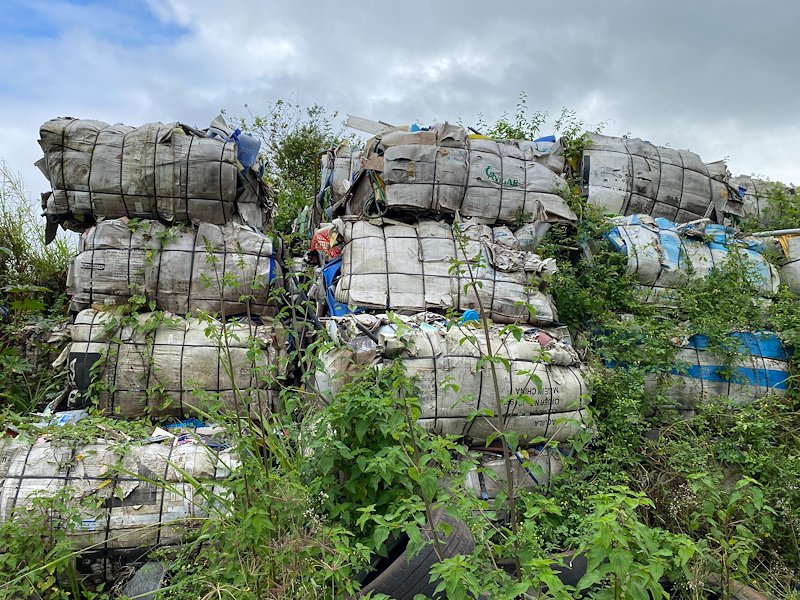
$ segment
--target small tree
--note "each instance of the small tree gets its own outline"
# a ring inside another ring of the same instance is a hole
[[[342,136],[334,132],[333,120],[337,115],[336,111],[329,115],[325,108],[317,104],[305,108],[279,99],[269,107],[265,116],[249,114],[249,119],[240,118],[240,126],[262,139],[261,155],[266,164],[265,176],[270,183],[276,187],[278,195],[278,214],[274,223],[275,232],[290,234],[293,221],[304,207],[311,204],[319,188],[321,153],[338,142]]]

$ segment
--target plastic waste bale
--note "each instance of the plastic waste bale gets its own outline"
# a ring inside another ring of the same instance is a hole
[[[763,239],[742,237],[732,228],[710,223],[703,223],[680,225],[663,218],[653,218],[645,215],[612,218],[613,228],[605,235],[614,248],[627,256],[628,271],[636,276],[641,285],[643,300],[669,303],[671,291],[683,287],[693,278],[706,278],[713,268],[723,267],[734,252],[746,263],[752,275],[752,282],[763,295],[771,295],[778,291],[780,280],[779,272],[763,255],[765,248]]]
[[[447,324],[440,315],[422,313],[402,318],[403,326],[399,328],[384,315],[349,315],[328,320],[328,328],[341,343],[341,347],[328,351],[320,357],[324,366],[314,373],[318,389],[325,395],[335,394],[353,376],[367,365],[379,366],[398,358],[418,387],[421,411],[418,423],[435,433],[456,435],[475,443],[483,442],[494,431],[495,421],[485,415],[472,418],[473,412],[496,407],[491,365],[480,359],[488,355],[488,347],[482,328],[477,323]],[[491,326],[490,335],[492,354],[508,362],[508,367],[497,364],[500,397],[503,401],[503,423],[507,430],[517,432],[523,445],[533,440],[566,441],[586,427],[590,390],[585,379],[585,370],[573,348],[556,337],[558,332],[522,326],[520,339],[498,326]],[[372,337],[364,334],[363,329],[369,330]]]
[[[781,197],[792,199],[796,194],[796,190],[792,187],[779,182],[768,181],[744,175],[731,178],[730,185],[742,199],[744,216],[745,220],[758,222],[763,228],[770,228],[782,217],[780,204],[774,201]]]
[[[494,321],[504,323],[518,322],[541,325],[551,324],[558,319],[553,299],[540,289],[557,267],[553,259],[543,259],[534,253],[513,249],[494,235],[493,228],[475,221],[458,224],[455,236],[453,226],[443,222],[422,219],[414,225],[396,224],[374,225],[366,221],[336,220],[342,238],[341,275],[335,287],[335,300],[340,303],[375,310],[388,310],[416,312],[428,309],[481,309]]]
[[[727,215],[743,216],[742,199],[732,190],[727,182],[730,176],[724,162],[705,163],[693,152],[658,146],[638,138],[623,138],[588,133],[588,143],[575,169],[582,181],[584,194],[591,204],[618,215],[645,214],[655,217],[662,217],[681,223],[708,217],[721,224]]]
[[[213,320],[186,319],[167,313],[143,313],[125,317],[106,311],[88,309],[80,312],[71,328],[72,340],[66,358],[73,384],[83,396],[96,398],[100,408],[112,416],[138,417],[143,415],[185,417],[205,414],[216,409],[244,412],[255,410],[260,414],[273,407],[277,397],[273,392],[286,367],[286,353],[280,328],[272,325],[250,325],[231,321],[226,324]]]
[[[740,331],[728,334],[735,354],[731,357],[722,356],[712,351],[707,336],[695,335],[688,338],[677,352],[675,363],[669,372],[668,386],[662,394],[674,401],[678,410],[691,411],[700,403],[716,398],[724,398],[737,403],[746,404],[771,394],[781,396],[785,395],[788,388],[790,375],[789,364],[789,351],[775,333],[760,331],[752,332]],[[656,383],[656,376],[651,376],[648,385],[652,388]]]
[[[563,467],[562,454],[560,448],[540,447],[518,450],[511,454],[512,487],[515,497],[520,490],[531,491],[540,486],[548,486],[552,477],[560,473]],[[507,472],[502,452],[497,449],[493,452],[488,449],[483,449],[477,466],[468,472],[465,481],[465,486],[483,500],[494,500],[500,490],[507,495]]]
[[[800,234],[788,234],[781,235],[776,238],[784,257],[780,264],[780,272],[781,280],[795,295],[800,295]]]
[[[444,122],[425,130],[411,131],[394,129],[368,141],[360,153],[351,152],[349,147],[340,147],[323,158],[323,182],[327,176],[337,208],[336,215],[390,216],[440,214],[479,218],[490,224],[516,224],[528,222],[557,223],[574,223],[577,218],[560,194],[567,184],[560,176],[564,159],[541,149],[537,142],[525,140],[497,140],[469,134],[464,128]]]
[[[107,305],[125,304],[134,295],[142,296],[146,302],[155,301],[155,308],[179,314],[196,313],[200,311],[230,315],[247,313],[263,316],[275,316],[276,307],[270,296],[271,288],[280,286],[280,270],[274,256],[271,239],[259,231],[243,225],[232,223],[222,226],[206,223],[170,227],[153,220],[133,221],[122,218],[100,222],[81,235],[77,254],[70,263],[67,281],[67,292],[72,296],[71,309],[78,311],[96,304]]]
[[[36,164],[51,183],[52,193],[43,195],[43,208],[48,219],[72,230],[83,231],[98,219],[123,217],[157,219],[167,223],[199,221],[223,225],[237,216],[249,225],[260,228],[270,224],[276,206],[266,185],[254,167],[243,172],[237,153],[237,143],[178,123],[150,123],[137,128],[93,120],[59,118],[48,121],[41,126],[39,143],[45,155]],[[216,129],[227,127],[217,118]]]
[[[232,449],[211,448],[202,443],[168,444],[127,442],[123,444],[100,440],[91,443],[39,440],[33,443],[16,443],[0,445],[0,522],[16,519],[40,510],[43,525],[64,528],[67,538],[77,550],[87,550],[86,560],[106,578],[113,576],[111,559],[136,559],[156,547],[178,545],[212,513],[227,510],[225,499],[231,497],[224,482],[239,465],[239,460]],[[36,509],[49,498],[54,500],[51,510]]]

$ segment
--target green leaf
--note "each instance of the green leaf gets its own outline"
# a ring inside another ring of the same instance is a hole
[[[390,532],[388,528],[384,526],[377,526],[373,534],[373,545],[376,550],[381,548],[384,543],[388,537]]]
[[[623,578],[628,572],[633,562],[633,556],[628,552],[623,550],[615,549],[610,553],[609,560],[612,571]]]
[[[438,486],[438,481],[434,472],[427,472],[422,475],[419,482],[422,493],[425,500],[430,501],[435,497]]]

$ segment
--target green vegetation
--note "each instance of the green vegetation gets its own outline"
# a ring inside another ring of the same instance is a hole
[[[64,373],[55,375],[48,370],[48,365],[57,355],[47,345],[45,338],[58,323],[66,321],[66,277],[68,264],[74,247],[66,238],[59,238],[46,247],[44,243],[44,223],[28,203],[20,178],[5,162],[0,162],[0,414],[8,406],[22,413],[41,406],[64,383]]]

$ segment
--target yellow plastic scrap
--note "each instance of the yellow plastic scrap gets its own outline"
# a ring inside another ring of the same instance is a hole
[[[798,236],[798,234],[785,234],[787,235],[782,235],[777,238],[780,244],[783,251],[784,255],[788,258],[790,254],[789,244],[791,239]]]

